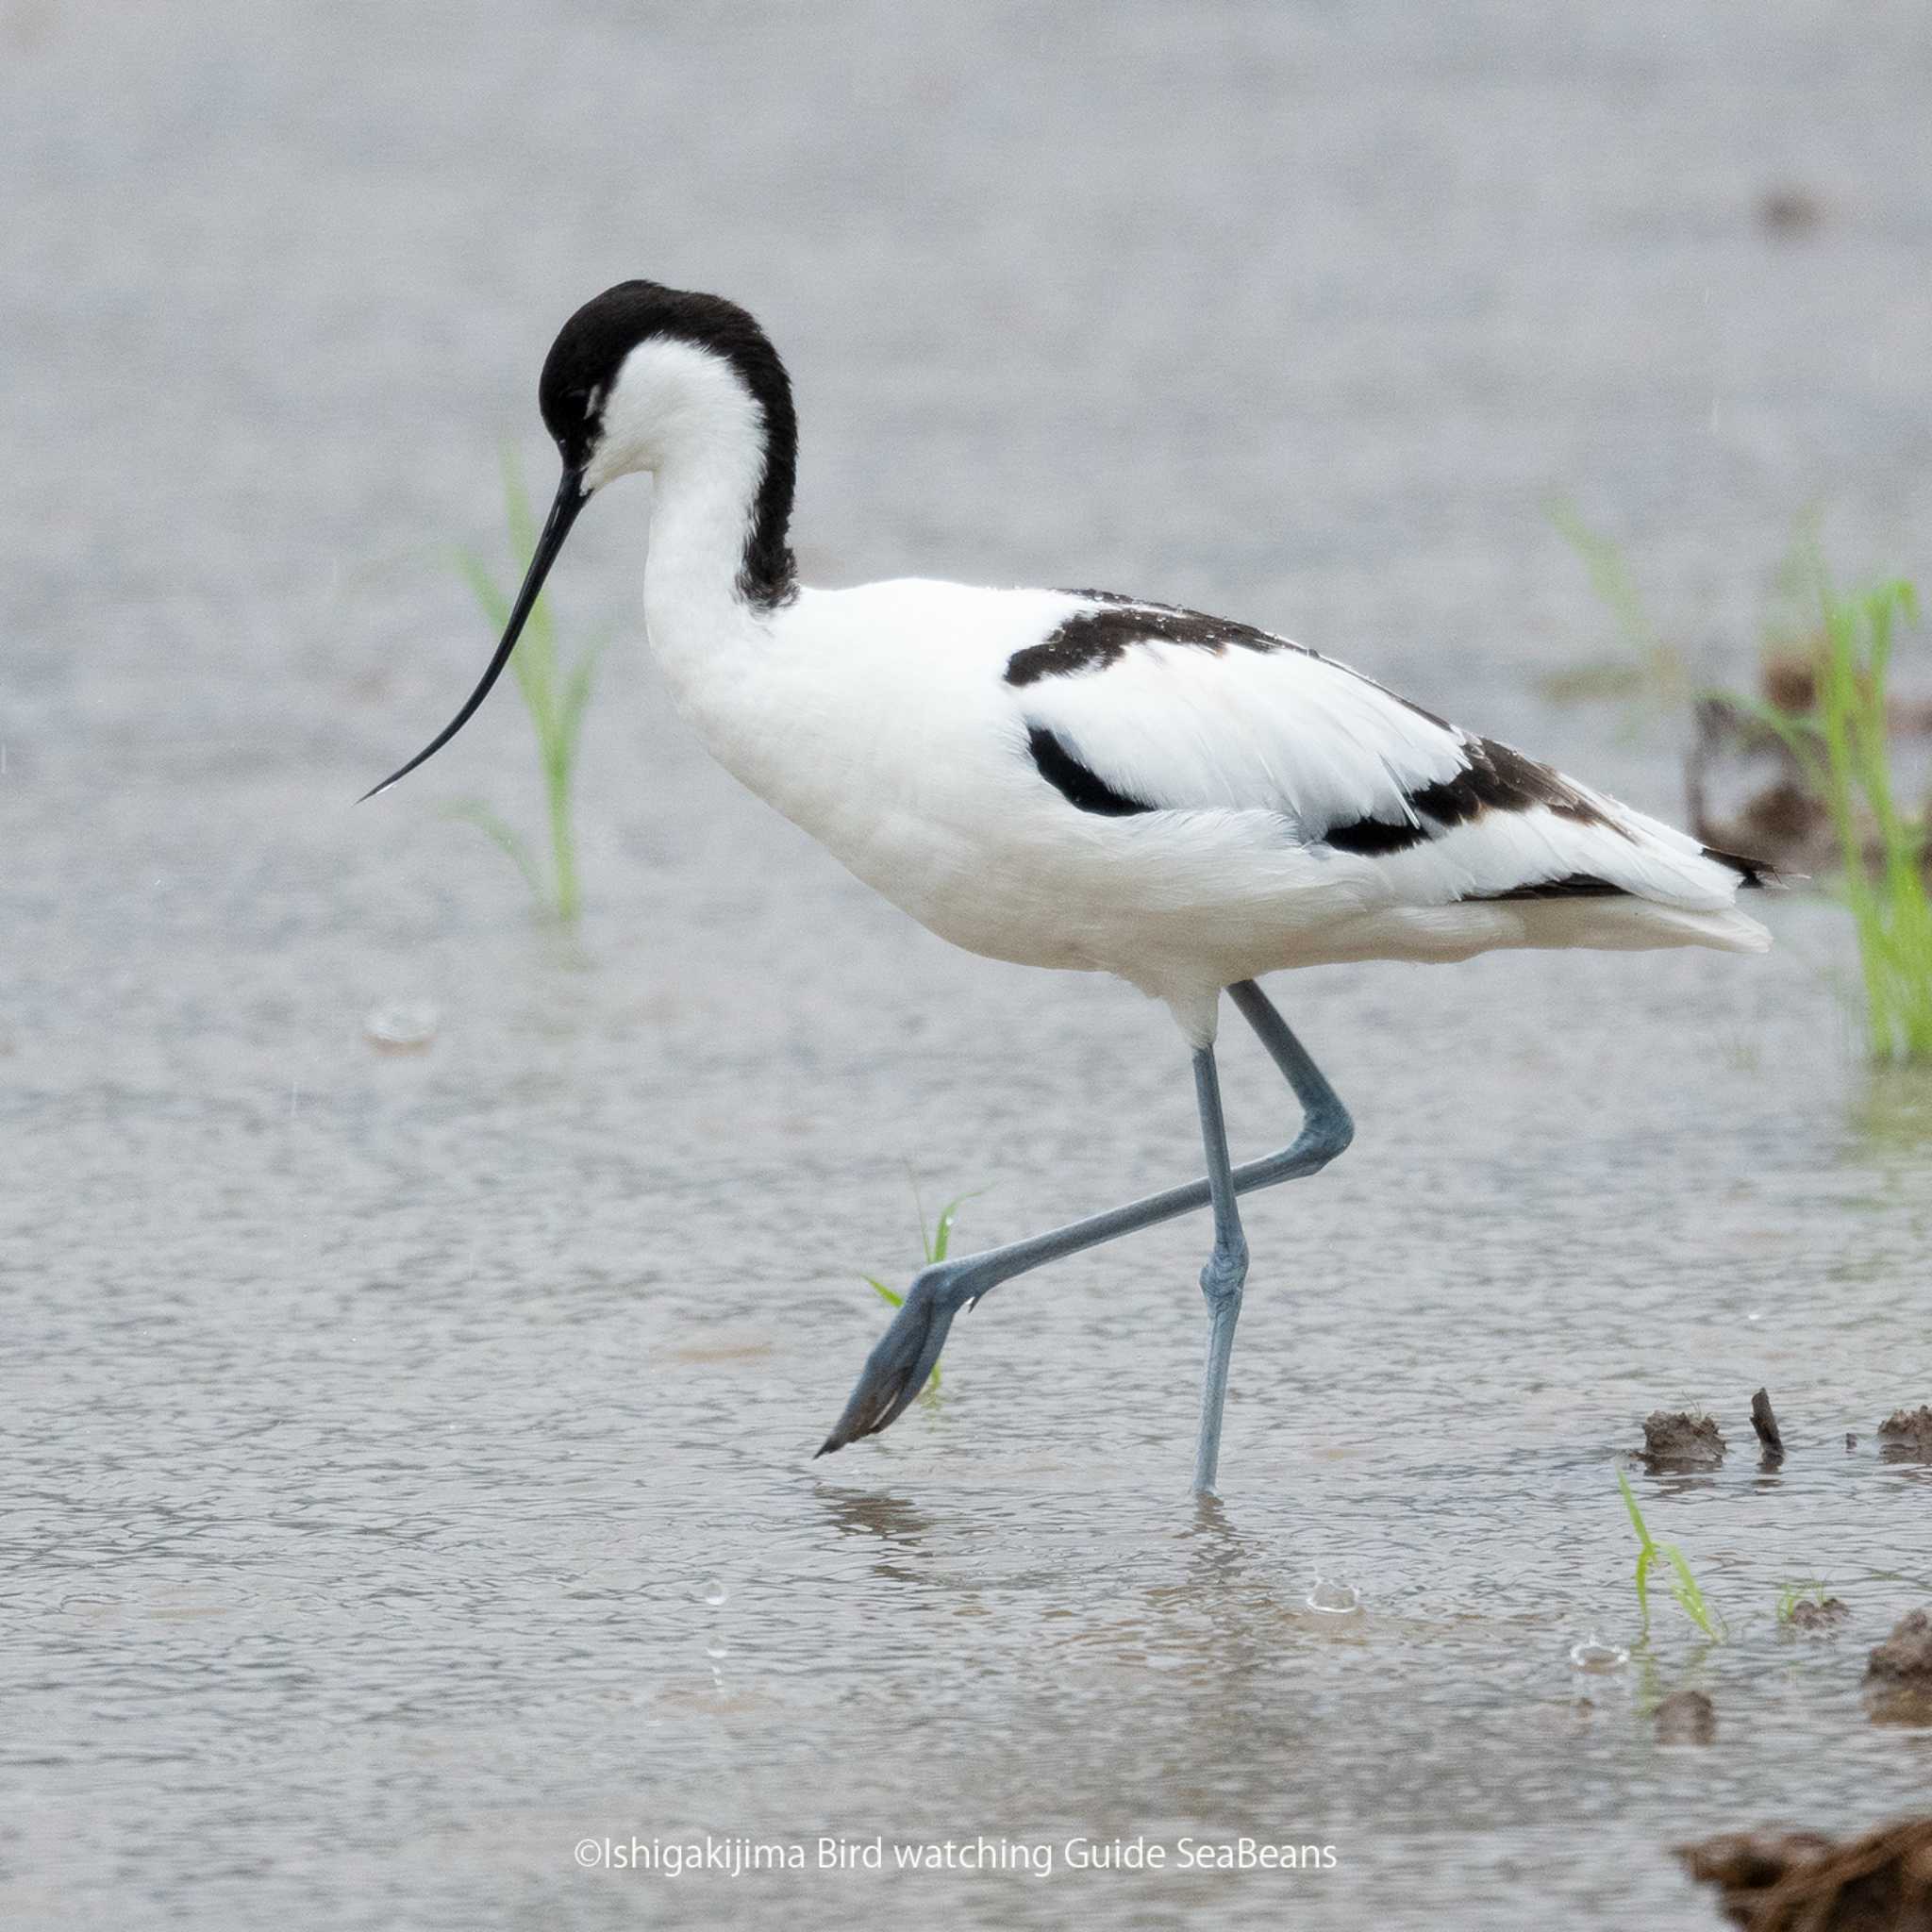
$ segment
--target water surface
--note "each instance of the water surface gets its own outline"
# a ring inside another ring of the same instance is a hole
[[[1673,724],[1544,707],[1535,676],[1609,648],[1607,625],[1543,512],[1560,491],[1627,539],[1661,618],[1711,675],[1743,675],[1759,585],[1808,500],[1848,568],[1923,566],[1929,329],[1921,9],[1634,6],[1553,30],[1544,8],[104,8],[16,0],[4,14],[0,632],[5,1555],[0,1907],[10,1925],[362,1927],[843,1923],[923,1914],[935,1924],[1710,1924],[1665,1845],[1762,1819],[1853,1829],[1924,1799],[1932,1738],[1865,1721],[1862,1651],[1932,1588],[1927,1471],[1876,1458],[1876,1418],[1932,1394],[1924,1274],[1932,1160],[1910,1090],[1867,1088],[1839,999],[1847,939],[1828,905],[1780,901],[1772,957],[1550,958],[1307,974],[1277,991],[1360,1122],[1356,1149],[1321,1179],[1258,1200],[1218,1508],[1189,1499],[1205,1228],[1174,1226],[1003,1290],[955,1331],[941,1401],[836,1459],[809,1458],[886,1315],[858,1274],[906,1275],[917,1248],[908,1171],[932,1204],[971,1189],[959,1239],[995,1241],[1183,1175],[1198,1158],[1185,1057],[1164,1016],[1124,988],[966,959],[906,924],[711,767],[667,714],[632,620],[642,485],[587,517],[558,585],[570,634],[617,627],[584,749],[585,933],[575,951],[532,929],[510,868],[440,807],[468,794],[535,823],[534,767],[512,697],[380,807],[348,802],[442,722],[489,648],[446,551],[494,541],[501,440],[546,484],[533,379],[560,316],[620,274],[722,288],[765,317],[797,374],[807,435],[799,538],[809,575],[1112,583],[1286,628],[1659,811],[1678,808]],[[1616,1464],[1653,1406],[1714,1409],[1734,1443],[1720,1475],[1639,1484],[1735,1631],[1705,1651],[1670,1606],[1624,1669],[1578,1674],[1573,1647],[1638,1638]],[[602,1845],[709,1835],[791,1844],[990,1840],[1053,1851],[1053,1872],[684,1875],[604,1869]],[[1228,1038],[1228,1109],[1243,1149],[1289,1137],[1289,1104],[1253,1043]],[[1187,1874],[1179,1843],[1332,1845],[1332,1870]],[[1843,1638],[1799,1644],[1774,1627],[1779,1589],[1816,1575],[1854,1607]],[[1682,1683],[1714,1695],[1717,1746],[1660,1749],[1643,1712]],[[1165,1871],[1069,1873],[1072,1838],[1164,1844]],[[1782,1474],[1757,1474],[1742,1418],[1768,1382],[1793,1448]],[[1814,230],[1767,234],[1758,197],[1794,181],[1820,204]],[[371,1014],[430,1002],[425,1051],[378,1052]]]

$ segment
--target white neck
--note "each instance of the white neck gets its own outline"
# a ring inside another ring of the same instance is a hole
[[[651,641],[681,705],[696,697],[696,686],[724,667],[717,662],[766,635],[765,615],[749,602],[740,580],[768,453],[762,408],[736,370],[722,357],[692,342],[656,337],[629,356],[605,405],[605,433],[585,477],[592,488],[630,470],[648,470],[654,475],[655,491],[644,586],[645,616]]]
[[[663,463],[656,473],[643,590],[647,625],[661,654],[688,643],[701,647],[704,635],[740,634],[758,621],[740,585],[757,475],[747,480],[727,451],[712,450],[687,461]]]

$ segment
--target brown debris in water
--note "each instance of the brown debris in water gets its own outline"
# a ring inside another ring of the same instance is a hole
[[[1720,1888],[1725,1915],[1747,1932],[1932,1932],[1932,1817],[1895,1822],[1843,1843],[1808,1831],[1730,1833],[1674,1849],[1694,1880]]]
[[[1850,1618],[1850,1609],[1840,1598],[1827,1597],[1823,1599],[1801,1599],[1793,1605],[1783,1620],[1786,1628],[1809,1634],[1822,1634],[1835,1629]]]
[[[1871,1651],[1864,1681],[1865,1690],[1874,1702],[1873,1716],[1883,1723],[1932,1724],[1932,1613],[1923,1608],[1907,1613],[1885,1641]]]
[[[1716,1713],[1712,1699],[1703,1690],[1688,1689],[1673,1692],[1658,1704],[1653,1714],[1658,1742],[1666,1744],[1707,1746],[1715,1742],[1717,1731]]]
[[[1643,1422],[1644,1444],[1641,1457],[1651,1472],[1715,1469],[1723,1462],[1726,1445],[1716,1423],[1707,1413],[1653,1411]]]
[[[1885,1641],[1871,1652],[1864,1680],[1869,1714],[1874,1724],[1918,1727],[1932,1726],[1932,1613],[1923,1608],[1907,1613]]]
[[[1877,1430],[1881,1457],[1888,1461],[1932,1461],[1932,1407],[1922,1406],[1914,1411],[1897,1410],[1880,1424]]]
[[[1695,735],[1686,764],[1687,808],[1691,828],[1703,842],[1720,850],[1748,854],[1790,878],[1838,872],[1843,863],[1840,839],[1828,805],[1804,760],[1755,712],[1750,703],[1713,693],[1698,701],[1694,714]],[[1799,641],[1764,658],[1758,686],[1764,704],[1792,721],[1815,721],[1818,714],[1818,660],[1824,641],[1815,638]],[[1889,730],[1912,767],[1900,780],[1910,796],[1924,762],[1924,741],[1932,737],[1932,699],[1892,698],[1886,712]],[[1882,863],[1883,844],[1875,826],[1867,822],[1860,832],[1869,862]],[[1921,864],[1932,879],[1932,844],[1928,844]]]
[[[1764,1467],[1772,1469],[1782,1462],[1785,1453],[1781,1431],[1765,1388],[1761,1386],[1752,1396],[1750,1409],[1750,1420],[1762,1450],[1761,1461]]]

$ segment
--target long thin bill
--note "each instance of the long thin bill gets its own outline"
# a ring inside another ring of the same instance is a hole
[[[580,470],[565,469],[502,638],[478,684],[454,718],[430,743],[358,801],[365,803],[398,782],[449,742],[478,708],[506,666],[550,569],[587,498]]]

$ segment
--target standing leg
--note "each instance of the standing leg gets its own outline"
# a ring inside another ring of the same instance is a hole
[[[929,1376],[956,1314],[1005,1281],[1035,1268],[1217,1201],[1211,1175],[1002,1247],[928,1266],[915,1277],[892,1323],[871,1354],[843,1412],[819,1452],[821,1456],[887,1427],[912,1403]],[[1242,981],[1229,988],[1230,996],[1294,1091],[1306,1117],[1300,1133],[1288,1147],[1230,1171],[1226,1220],[1240,1238],[1232,1196],[1318,1172],[1350,1145],[1354,1125],[1346,1108],[1256,981]],[[1226,1159],[1216,1081],[1214,1097],[1216,1135]],[[1231,1347],[1234,1318],[1226,1319],[1226,1345]],[[1217,1256],[1223,1216],[1217,1211]]]
[[[1194,1490],[1199,1494],[1214,1493],[1224,1408],[1235,1330],[1241,1309],[1249,1255],[1239,1215],[1233,1170],[1228,1150],[1214,1050],[1211,1045],[1198,1050],[1193,1058],[1197,1097],[1214,1222],[1214,1249],[1200,1277],[1209,1314],[1209,1334],[1202,1395]]]

